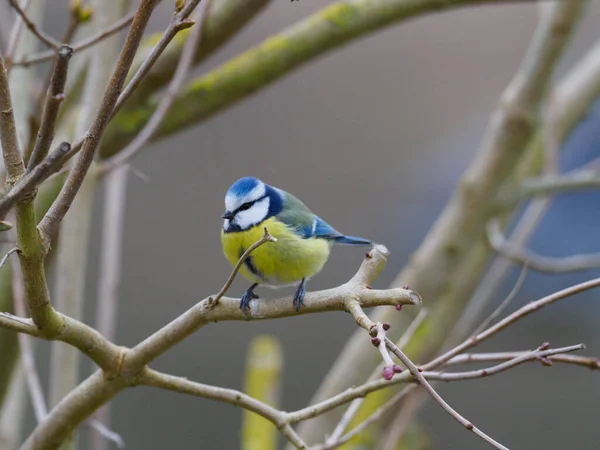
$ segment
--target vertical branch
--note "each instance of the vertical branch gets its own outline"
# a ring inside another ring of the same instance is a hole
[[[119,285],[121,280],[122,264],[122,248],[125,220],[127,183],[129,170],[126,165],[110,172],[104,179],[105,185],[105,200],[103,216],[102,243],[100,259],[100,269],[96,305],[96,329],[109,340],[114,341],[116,337],[115,331],[118,318]],[[108,441],[98,432],[94,432],[91,437],[91,443],[90,448],[94,450],[106,450]],[[94,418],[106,426],[110,427],[110,405],[108,404],[97,411]]]

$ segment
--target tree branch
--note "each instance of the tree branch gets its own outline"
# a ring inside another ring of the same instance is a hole
[[[60,106],[64,98],[64,90],[67,78],[68,66],[73,50],[69,46],[65,45],[59,48],[56,53],[56,58],[53,71],[48,88],[40,126],[30,159],[27,165],[27,172],[29,172],[46,157],[54,139],[56,123]]]
[[[593,268],[600,267],[600,254],[584,254],[561,257],[548,257],[537,254],[526,248],[518,246],[507,240],[503,234],[497,219],[492,219],[488,224],[487,229],[489,242],[493,249],[503,256],[515,262],[526,265],[529,268],[540,272],[551,273],[560,273],[587,270]]]
[[[386,263],[389,254],[385,246],[377,245],[368,253],[354,278],[347,283],[336,288],[306,294],[303,307],[297,313],[290,297],[264,302],[251,302],[248,315],[239,309],[239,299],[223,297],[216,306],[212,296],[201,301],[176,319],[143,341],[128,352],[123,363],[123,370],[127,372],[136,372],[173,346],[206,324],[229,320],[246,320],[269,319],[327,311],[348,311],[348,299],[358,302],[363,308],[385,305],[421,305],[421,298],[416,292],[405,289],[373,290],[367,287],[373,282]],[[365,284],[356,283],[358,279],[362,280]]]
[[[132,142],[121,152],[105,161],[100,171],[109,171],[118,166],[126,164],[136,156],[150,140],[168,113],[172,105],[176,95],[180,90],[188,75],[198,48],[200,46],[206,8],[210,0],[206,0],[198,9],[193,21],[195,24],[190,33],[183,48],[180,59],[173,77],[156,110],[148,122]],[[115,114],[120,107],[128,98],[139,83],[136,83],[131,86],[120,98],[115,108]],[[146,74],[144,74],[139,78],[140,82]]]
[[[396,23],[406,21],[429,13],[472,5],[498,3],[499,0],[389,0],[385,2],[359,2],[339,1],[332,4],[281,32],[270,37],[259,45],[241,54],[219,67],[187,84],[174,101],[173,110],[179,113],[167,116],[153,139],[164,137],[182,129],[199,123],[281,78],[306,63],[358,38]],[[152,115],[159,102],[146,93],[147,102],[138,108],[123,111],[110,126],[99,151],[104,155],[112,155],[135,137]]]
[[[39,224],[39,229],[47,246],[55,235],[62,220],[73,201],[93,160],[94,155],[106,127],[112,115],[113,110],[118,98],[149,19],[158,0],[143,0],[139,5],[117,63],[116,68],[107,87],[99,109],[83,143],[81,153],[74,165],[58,197]]]
[[[56,50],[61,46],[61,43],[37,27],[28,17],[25,11],[21,7],[18,2],[18,0],[9,0],[9,2],[13,8],[22,19],[27,28],[45,45]]]
[[[95,34],[75,43],[71,46],[74,53],[78,53],[91,47],[130,25],[133,20],[135,14],[134,10],[112,25],[104,29],[99,31]],[[21,59],[16,61],[11,65],[15,66],[28,66],[32,64],[43,62],[52,59],[55,54],[55,51],[50,50],[28,56],[26,55]]]

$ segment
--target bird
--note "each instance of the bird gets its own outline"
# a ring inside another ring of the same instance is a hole
[[[273,288],[298,284],[293,299],[293,305],[298,312],[302,306],[308,280],[322,270],[329,256],[331,248],[334,244],[357,246],[367,246],[373,244],[371,240],[358,237],[344,235],[312,212],[304,203],[290,193],[267,184],[255,177],[241,177],[231,185],[225,196],[225,211],[222,215],[223,223],[221,234],[222,250],[230,265],[235,266],[248,248],[262,238],[265,226],[271,235],[277,239],[276,244],[263,245],[255,249],[243,262],[240,268],[240,273],[253,284],[243,292],[239,307],[245,314],[249,313],[251,300],[260,298],[254,291],[260,285]]]

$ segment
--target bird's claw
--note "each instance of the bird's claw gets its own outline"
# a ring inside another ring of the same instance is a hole
[[[305,287],[305,279],[302,279],[302,280],[295,293],[293,299],[293,304],[297,312],[298,312],[303,305],[304,305]]]
[[[250,308],[250,304],[251,300],[260,298],[258,297],[260,296],[253,291],[256,286],[257,285],[253,285],[245,291],[240,299],[240,303],[239,307],[245,314],[249,314]]]

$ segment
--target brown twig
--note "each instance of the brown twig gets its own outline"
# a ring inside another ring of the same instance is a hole
[[[112,115],[113,110],[136,52],[143,36],[144,31],[158,0],[143,0],[140,4],[129,31],[115,69],[106,89],[100,107],[83,143],[80,155],[68,176],[66,181],[57,198],[39,224],[39,229],[47,246],[55,235],[62,220],[68,210],[81,186],[90,166],[103,133]]]
[[[103,172],[109,171],[121,165],[126,164],[136,156],[151,139],[169,111],[174,100],[181,88],[187,77],[194,60],[197,50],[200,47],[205,13],[208,7],[209,0],[205,0],[200,6],[197,11],[194,20],[195,25],[192,29],[183,48],[180,59],[173,77],[151,118],[140,132],[123,150],[105,161],[100,170]],[[123,97],[125,100],[129,97]]]
[[[135,11],[128,14],[121,19],[105,29],[76,43],[71,46],[75,54],[91,47],[108,37],[122,30],[130,24],[133,20],[135,13]],[[52,59],[55,53],[56,52],[50,50],[27,56],[25,56],[21,59],[14,62],[12,66],[28,66],[32,64],[43,62]]]
[[[176,35],[181,31],[195,24],[187,19],[201,0],[191,0],[179,13],[175,14],[168,27],[163,34],[148,56],[123,90],[112,113],[113,117],[117,113],[139,85],[146,76],[156,61]]]
[[[17,0],[8,0],[11,5],[22,19],[27,28],[45,45],[56,50],[61,46],[60,42],[37,27],[27,16],[26,12],[22,9]]]
[[[67,78],[68,65],[73,52],[72,48],[66,45],[62,45],[57,51],[54,67],[47,92],[40,126],[31,156],[27,164],[27,172],[29,172],[46,157],[54,139],[56,123],[60,106],[64,99],[64,90]]]
[[[438,404],[452,417],[468,430],[471,431],[494,447],[503,450],[508,450],[507,448],[492,438],[476,427],[473,423],[462,416],[447,403],[437,392],[431,385],[415,365],[392,341],[386,338],[385,342],[385,346],[396,355],[401,362],[405,365],[411,374]]]
[[[246,249],[234,267],[230,275],[224,285],[221,289],[209,303],[210,303],[214,306],[218,305],[220,300],[227,292],[240,269],[252,252],[262,245],[268,242],[276,243],[277,239],[272,236],[269,232],[267,227],[264,227],[264,233],[261,239],[256,242]]]

